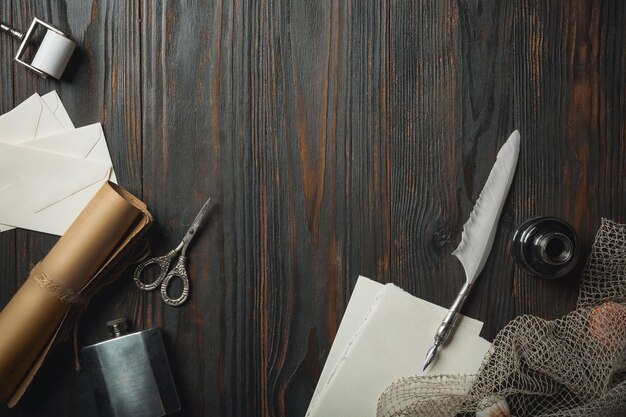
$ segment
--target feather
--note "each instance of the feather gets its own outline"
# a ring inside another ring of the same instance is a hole
[[[466,275],[466,281],[472,285],[482,270],[491,251],[500,215],[515,173],[520,147],[520,132],[516,130],[510,136],[498,153],[496,161],[469,217],[468,221],[464,224],[461,242],[452,254],[457,257],[462,264]]]

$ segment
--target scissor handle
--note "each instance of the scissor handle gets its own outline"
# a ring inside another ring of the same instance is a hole
[[[134,275],[134,281],[139,288],[146,291],[154,290],[163,282],[166,277],[170,263],[178,255],[175,249],[165,255],[149,259],[139,264],[135,270]],[[158,276],[152,283],[145,283],[141,278],[142,274],[147,267],[153,265],[157,265],[160,271]]]
[[[175,266],[165,277],[161,286],[161,295],[164,302],[172,306],[178,306],[182,304],[187,300],[189,292],[189,281],[185,267],[186,257],[181,254]],[[170,284],[176,278],[181,279],[183,287],[181,295],[179,297],[174,299],[169,296],[168,292]]]

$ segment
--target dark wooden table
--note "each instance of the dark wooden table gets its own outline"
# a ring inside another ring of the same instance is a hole
[[[56,89],[77,127],[102,121],[119,183],[143,198],[158,221],[150,234],[155,253],[176,244],[208,195],[216,201],[212,216],[191,250],[189,268],[192,283],[191,298],[183,308],[167,307],[156,293],[138,292],[129,272],[95,298],[80,322],[79,345],[91,344],[106,337],[104,321],[128,315],[137,328],[162,327],[183,405],[181,416],[303,416],[359,274],[398,285],[417,296],[448,307],[464,279],[460,263],[450,255],[498,151],[511,130],[521,130],[522,145],[517,174],[504,210],[494,249],[464,313],[486,322],[483,336],[491,340],[509,320],[523,313],[554,319],[576,307],[578,271],[557,282],[532,278],[517,269],[509,253],[514,227],[532,216],[553,215],[566,219],[578,230],[585,258],[602,217],[626,222],[626,5],[621,1],[246,1],[67,1],[5,0],[0,3],[0,19],[25,28],[36,15],[70,32],[81,47],[63,82],[44,81],[9,62],[17,49],[7,36],[0,37],[0,111],[4,113],[34,93]],[[97,412],[85,376],[73,370],[71,343],[59,345],[24,399],[15,409],[0,408],[1,416],[92,416]],[[17,229],[0,235],[0,307],[4,306],[57,237]]]

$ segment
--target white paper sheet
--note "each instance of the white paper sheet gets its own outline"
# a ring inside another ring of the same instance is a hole
[[[76,130],[55,91],[41,97],[35,94],[11,111],[0,117],[0,144],[19,146],[19,150],[6,145],[2,150],[5,163],[14,161],[17,165],[9,169],[10,164],[3,164],[4,176],[0,171],[0,224],[0,232],[16,227],[60,235],[61,236],[106,180],[116,181],[105,138],[100,124],[94,124]],[[37,163],[40,169],[31,171],[32,159],[40,158],[45,152],[49,157]],[[21,181],[14,178],[20,170],[26,177]],[[74,172],[70,176],[68,170]]]
[[[377,282],[360,275],[354,288],[349,302],[327,358],[314,393],[312,399],[312,403],[320,391],[328,382],[329,375],[334,369],[344,353],[350,341],[355,335],[378,296],[387,289],[386,285]],[[458,326],[464,327],[470,332],[479,336],[483,323],[475,319],[464,316],[459,317]],[[447,309],[422,299],[416,298],[422,307],[433,309],[443,318]]]
[[[307,416],[314,417],[351,416],[360,417],[375,416],[377,400],[386,387],[400,377],[422,374],[422,364],[427,350],[432,344],[433,336],[447,309],[414,297],[391,284],[383,286],[361,276],[353,293],[336,338],[310,404]],[[429,370],[429,374],[448,373],[475,373],[491,344],[478,336],[483,323],[466,318],[459,325],[451,342],[441,352],[437,361]]]

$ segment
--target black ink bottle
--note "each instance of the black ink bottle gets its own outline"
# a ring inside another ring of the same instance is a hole
[[[575,231],[570,225],[561,219],[553,217],[536,217],[528,220],[518,227],[513,237],[512,246],[512,251],[514,259],[521,268],[531,275],[543,278],[556,278],[564,276],[574,268],[578,260],[580,251],[578,239]]]

